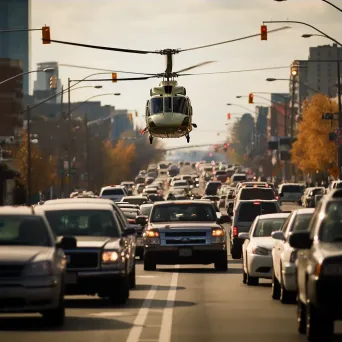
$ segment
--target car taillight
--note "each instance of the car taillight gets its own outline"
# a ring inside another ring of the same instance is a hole
[[[233,228],[233,237],[237,237],[238,235],[238,229],[235,225]]]

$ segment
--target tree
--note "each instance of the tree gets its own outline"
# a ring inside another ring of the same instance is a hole
[[[297,140],[293,145],[291,152],[292,156],[292,163],[305,173],[313,173],[317,171],[323,172],[329,169],[329,173],[336,177],[336,168],[332,165],[336,165],[337,147],[334,142],[329,141],[329,132],[332,132],[337,126],[337,122],[322,120],[322,113],[335,113],[338,111],[336,102],[330,101],[329,98],[322,94],[317,94],[309,100],[305,100],[303,104],[303,119],[298,126],[298,136]]]
[[[41,152],[38,145],[31,143],[31,184],[32,194],[37,193],[45,190],[56,182],[57,177],[56,170],[56,160],[55,156],[44,156]],[[22,135],[22,141],[18,149],[15,153],[15,164],[20,174],[20,181],[25,185],[27,184],[28,162],[28,154],[27,150],[28,146],[28,141],[27,136],[24,132]]]

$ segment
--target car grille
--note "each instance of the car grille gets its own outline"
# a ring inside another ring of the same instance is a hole
[[[169,232],[171,233],[165,233],[165,236],[168,237],[190,237],[192,236],[197,237],[201,237],[206,236],[206,232],[171,232],[173,233]]]
[[[65,251],[65,253],[67,257],[67,268],[70,269],[81,269],[98,268],[99,264],[99,258],[100,256],[98,251]]]
[[[181,240],[166,240],[166,245],[187,245],[202,244],[206,244],[206,239],[202,239],[196,240],[191,239],[187,240],[183,239]]]
[[[176,229],[173,231],[160,231],[161,245],[168,246],[176,246],[187,245],[185,246],[194,245],[207,245],[211,243],[211,230],[201,230],[199,231],[195,229]]]
[[[15,278],[20,277],[23,270],[25,266],[25,264],[0,264],[0,279],[5,278]]]

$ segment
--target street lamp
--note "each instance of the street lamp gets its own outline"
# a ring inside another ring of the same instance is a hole
[[[321,1],[326,3],[333,7],[341,12],[342,12],[342,9],[330,2],[326,0],[321,0]],[[276,2],[285,2],[288,0],[273,0]]]
[[[27,75],[33,73],[44,72],[48,72],[56,70],[53,68],[44,68],[46,69],[38,70],[34,70],[26,72],[21,73],[13,76],[0,82],[0,85],[7,82],[12,80],[13,79],[17,78],[21,76]]]

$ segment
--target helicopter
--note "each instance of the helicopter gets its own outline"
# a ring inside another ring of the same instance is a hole
[[[260,36],[261,33],[251,35],[211,44],[184,49],[166,49],[153,51],[119,48],[100,46],[48,39],[48,42],[88,48],[144,55],[147,54],[157,54],[166,56],[166,68],[164,72],[160,73],[145,73],[125,71],[115,71],[123,73],[138,75],[145,75],[141,77],[121,78],[116,78],[114,82],[121,81],[131,81],[146,80],[154,78],[161,78],[163,79],[159,86],[155,87],[150,90],[150,98],[146,104],[146,113],[145,117],[146,123],[146,127],[140,132],[143,134],[149,133],[149,140],[152,145],[154,137],[165,138],[179,138],[185,136],[188,143],[190,142],[190,133],[193,128],[197,128],[197,124],[193,123],[193,111],[190,99],[186,94],[186,89],[177,83],[176,78],[182,76],[229,73],[225,72],[200,73],[194,74],[183,72],[208,64],[215,62],[213,61],[206,61],[173,73],[173,55],[183,52],[187,52],[243,40]],[[88,81],[113,81],[113,79],[85,79],[79,80],[79,82]],[[288,26],[277,28],[267,32],[272,33],[292,28]],[[265,70],[273,68],[258,69]],[[47,40],[43,38],[43,42]]]

